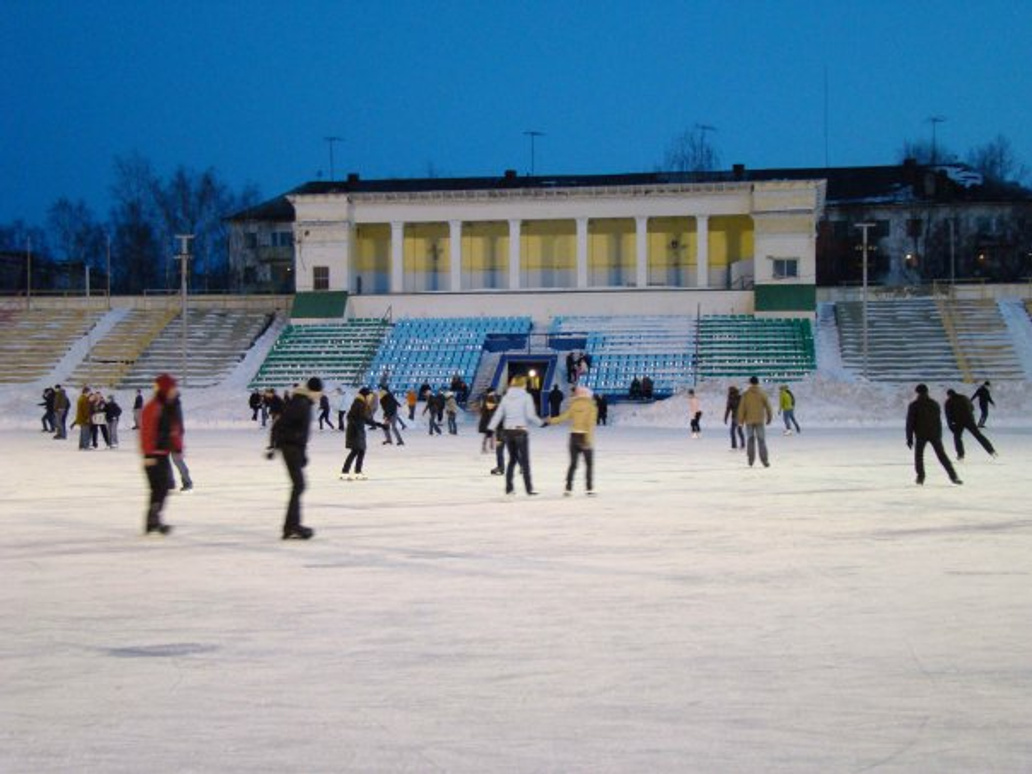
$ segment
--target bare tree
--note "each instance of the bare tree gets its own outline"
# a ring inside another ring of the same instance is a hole
[[[1028,178],[1028,169],[1017,158],[1009,139],[1002,135],[998,135],[995,139],[970,150],[967,155],[967,163],[973,168],[982,174],[987,181],[998,183],[1022,183]]]
[[[717,170],[721,163],[719,153],[709,139],[708,133],[714,131],[714,127],[697,123],[694,127],[686,130],[672,141],[664,157],[663,169],[667,171],[682,172],[697,172]]]
[[[101,268],[105,251],[105,240],[104,229],[95,219],[91,211],[82,200],[74,202],[62,196],[48,209],[47,228],[57,258],[71,264]]]

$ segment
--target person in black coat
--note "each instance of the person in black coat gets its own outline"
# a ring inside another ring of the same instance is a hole
[[[558,384],[554,384],[548,395],[549,409],[549,415],[552,417],[557,417],[561,412],[561,407],[564,399],[564,395]]]
[[[272,457],[273,449],[278,449],[283,457],[292,485],[290,498],[283,527],[282,538],[308,540],[314,535],[314,530],[302,525],[300,499],[305,488],[304,469],[308,462],[306,453],[312,416],[312,409],[322,390],[322,381],[317,377],[311,377],[305,386],[295,388],[278,418],[274,421],[271,434],[271,447],[268,457]]]
[[[340,476],[341,480],[352,480],[351,469],[353,462],[355,466],[355,473],[354,478],[363,479],[367,478],[362,471],[367,444],[365,428],[367,427],[387,429],[388,425],[375,422],[372,418],[371,391],[364,386],[354,400],[347,414],[346,423],[345,445],[349,452],[343,465]]]
[[[992,444],[980,431],[974,420],[974,411],[970,400],[965,396],[949,388],[944,406],[944,411],[948,428],[952,431],[958,461],[964,460],[965,451],[962,436],[965,430],[969,431],[992,458],[998,456]]]
[[[397,446],[405,445],[397,425],[400,424],[405,427],[399,415],[400,403],[388,387],[384,386],[381,391],[379,401],[382,413],[385,438],[384,445],[392,444],[391,430],[393,430]]]
[[[906,445],[914,450],[916,476],[916,483],[921,486],[926,478],[923,460],[925,446],[930,443],[939,461],[954,484],[962,484],[945,452],[942,442],[942,427],[940,406],[928,394],[928,387],[919,383],[916,388],[917,398],[909,404],[906,422]]]
[[[980,417],[977,424],[978,428],[984,428],[988,417],[989,407],[991,405],[995,406],[990,393],[990,381],[985,381],[975,392],[971,397],[972,401],[977,400],[980,411]]]
[[[256,390],[249,395],[249,404],[248,404],[252,411],[252,421],[258,421],[259,412],[262,406],[262,394]]]

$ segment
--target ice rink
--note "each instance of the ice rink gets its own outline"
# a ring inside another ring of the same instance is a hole
[[[364,482],[339,482],[343,433],[314,431],[303,514],[317,536],[309,543],[278,540],[289,485],[282,462],[262,459],[263,434],[248,423],[189,429],[187,451],[197,490],[171,497],[165,515],[177,529],[170,538],[142,538],[145,486],[132,433],[124,429],[122,449],[83,453],[23,425],[0,432],[2,523],[0,769],[4,772],[974,772],[1032,770],[1032,518],[1028,504],[1032,430],[1008,424],[989,430],[1002,455],[994,462],[972,442],[956,488],[929,454],[927,485],[916,487],[901,428],[812,428],[787,439],[771,426],[771,469],[749,468],[712,422],[696,442],[677,427],[619,426],[599,430],[596,497],[562,498],[566,428],[541,429],[530,440],[537,497],[506,498],[469,424],[459,437],[428,438],[419,427],[407,431],[405,447],[386,447],[372,434]]]

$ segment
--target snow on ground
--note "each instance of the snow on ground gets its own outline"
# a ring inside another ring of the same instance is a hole
[[[689,439],[681,398],[647,407],[616,407],[617,425],[598,431],[597,498],[561,496],[566,429],[537,430],[530,441],[537,497],[506,498],[469,423],[458,437],[429,438],[419,425],[407,431],[405,447],[383,447],[372,434],[365,482],[339,482],[343,433],[314,430],[303,513],[317,535],[308,543],[278,541],[288,486],[281,460],[263,459],[264,434],[244,417],[246,391],[186,391],[188,456],[197,489],[171,497],[166,517],[177,529],[169,538],[141,538],[145,487],[132,432],[123,428],[122,449],[85,453],[36,431],[33,391],[2,391],[0,542],[0,770],[7,772],[338,772],[1022,771],[1032,768],[1032,725],[1027,712],[1032,683],[1032,532],[1025,461],[1032,455],[1026,395],[1001,384],[989,432],[1002,455],[992,461],[972,442],[956,488],[929,454],[927,484],[916,487],[901,422],[911,386],[862,386],[813,380],[796,386],[803,434],[786,438],[771,427],[772,468],[748,468],[719,425],[724,384],[704,387],[703,439]]]

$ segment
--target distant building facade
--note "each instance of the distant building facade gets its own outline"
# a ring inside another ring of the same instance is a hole
[[[859,222],[872,222],[867,255],[870,283],[909,284],[954,278],[1012,281],[1029,275],[1032,264],[1032,200],[1024,189],[988,185],[975,173],[959,165],[922,166],[908,161],[902,165],[840,168],[748,170],[737,164],[730,172],[533,177],[445,178],[365,181],[352,174],[344,181],[310,183],[229,219],[231,263],[243,291],[345,290],[359,294],[631,288],[754,290],[757,310],[812,310],[815,286],[859,283],[863,265]]]
[[[813,307],[817,224],[824,212],[823,180],[696,179],[688,175],[658,174],[540,178],[521,178],[511,173],[499,178],[362,181],[354,176],[339,183],[309,183],[284,197],[292,205],[295,290],[339,290],[367,294],[627,288],[754,289],[769,300],[803,310]],[[254,210],[230,218],[233,245],[243,272],[259,272],[268,262],[261,258],[262,235],[285,230],[288,221],[257,218]]]

